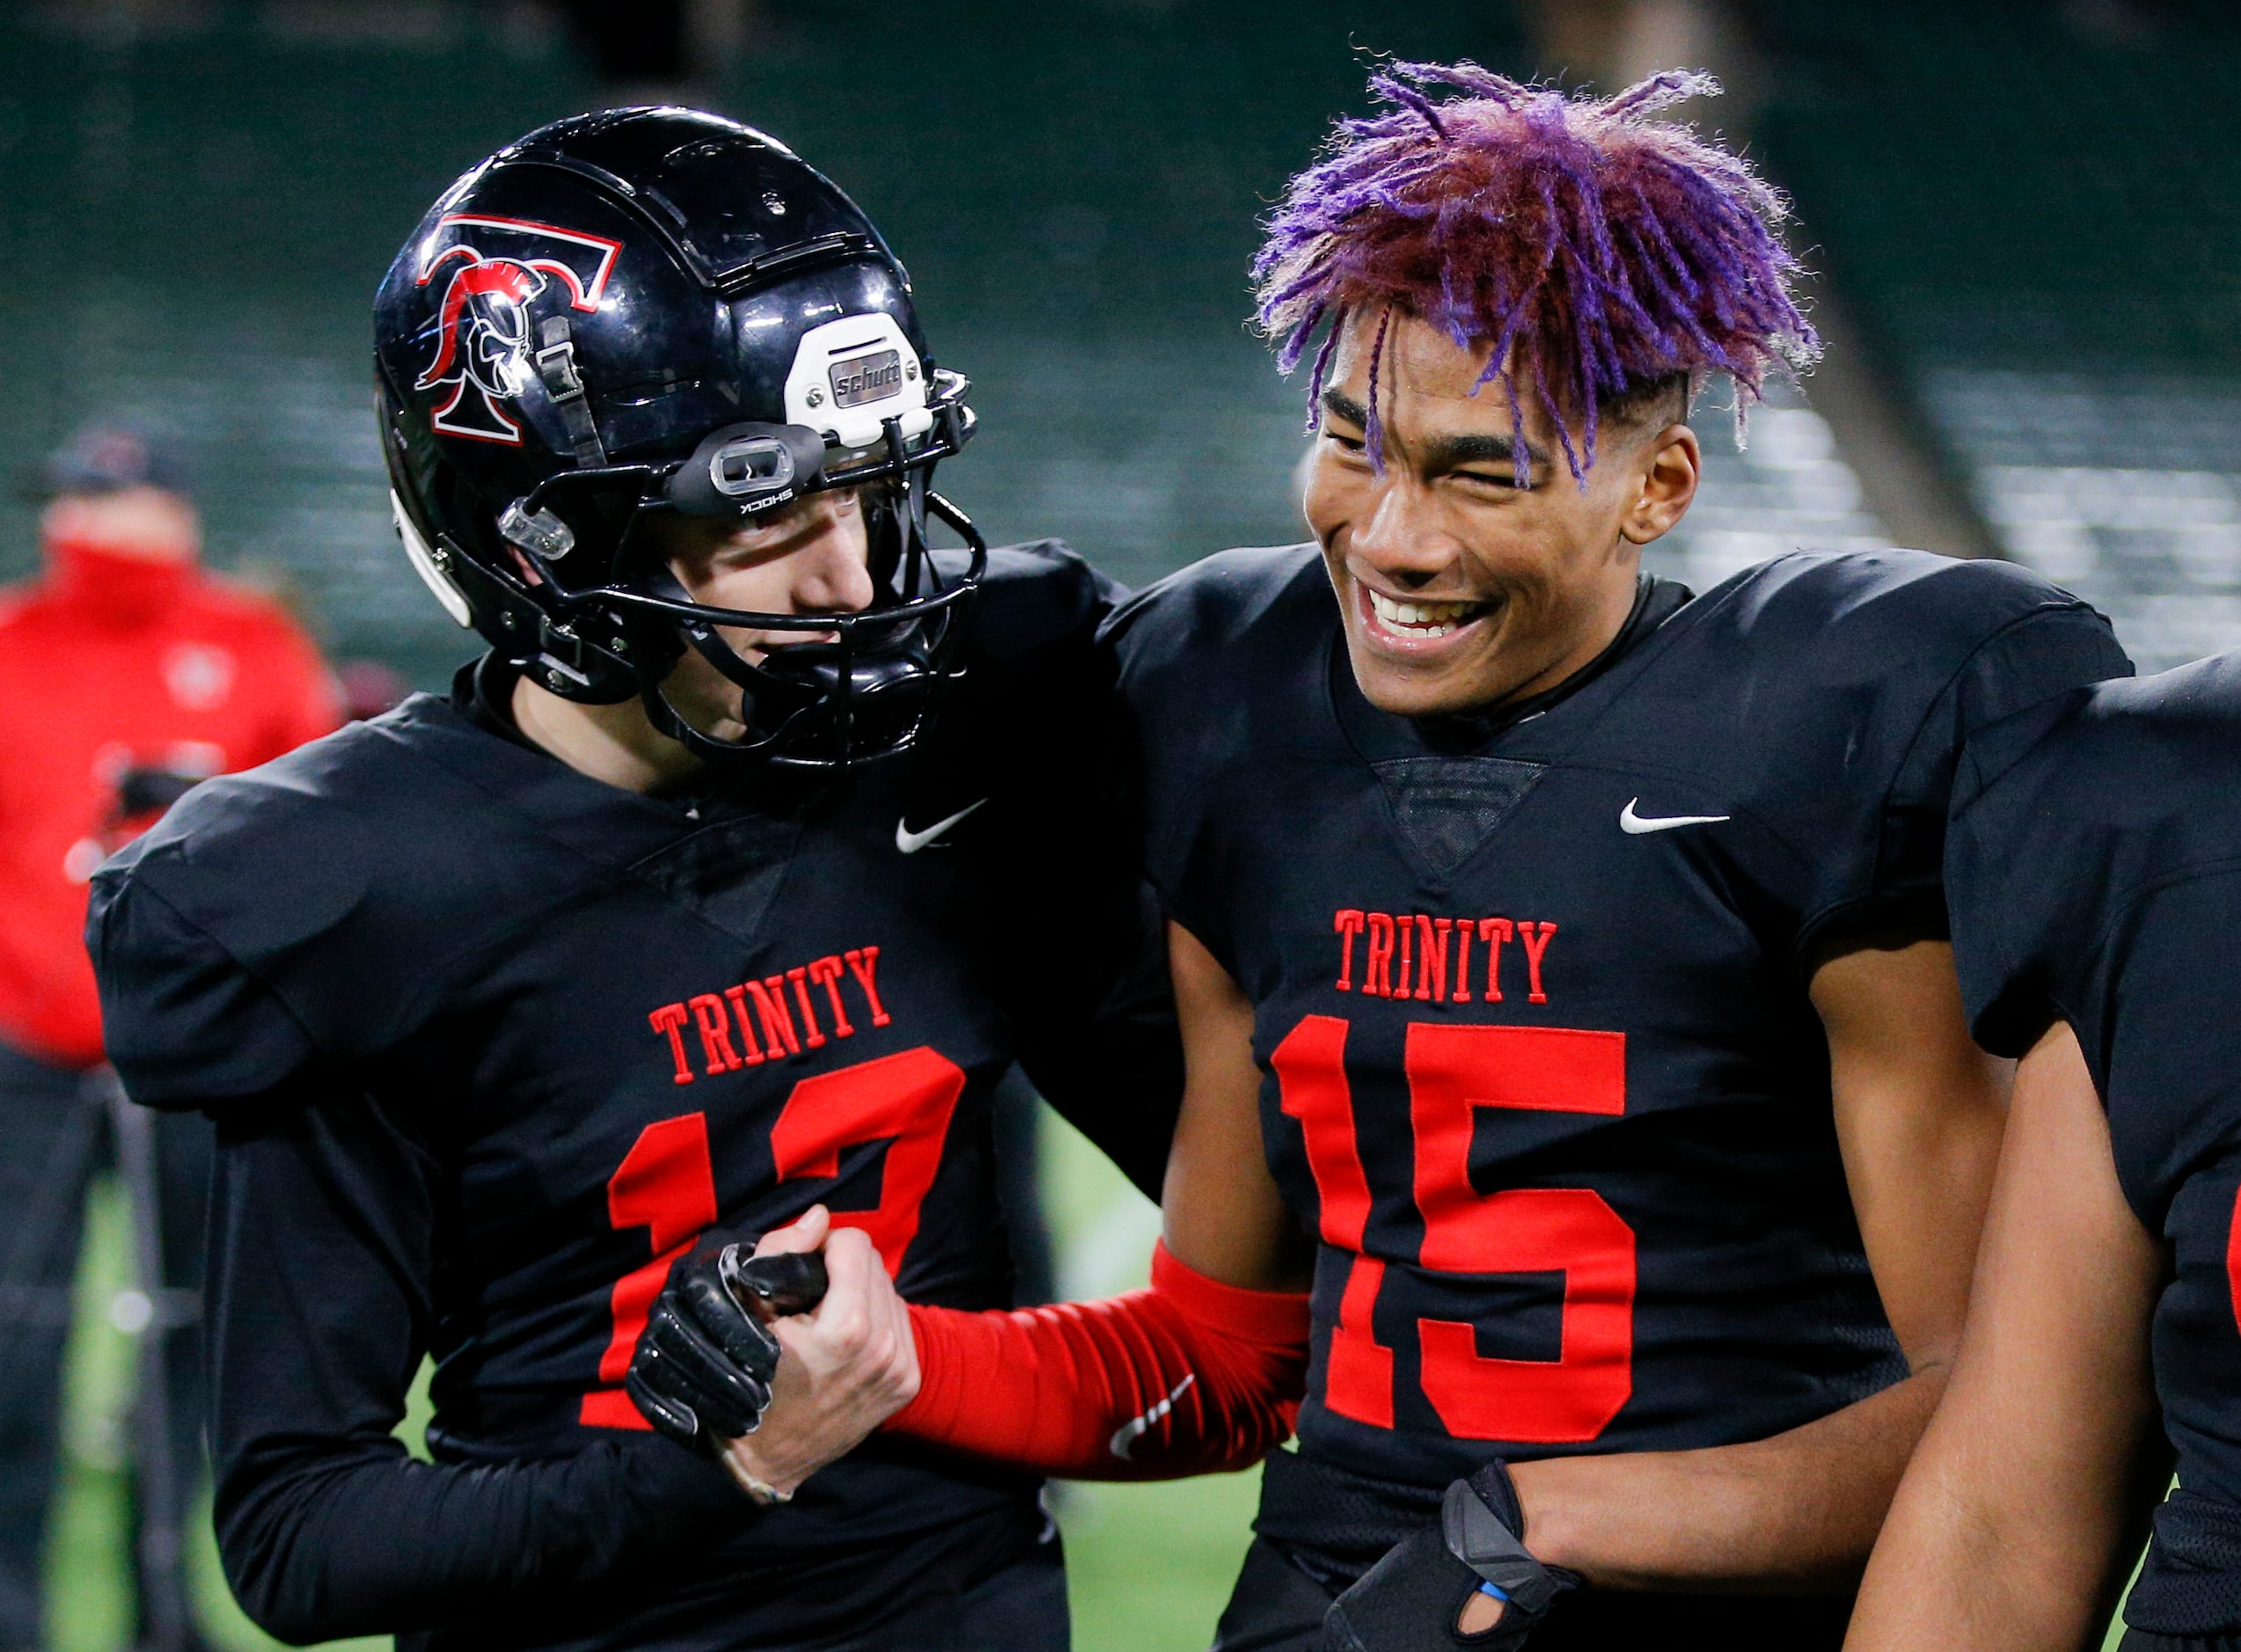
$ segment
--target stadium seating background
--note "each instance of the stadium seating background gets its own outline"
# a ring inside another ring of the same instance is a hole
[[[2136,5],[2096,1],[1974,0],[1966,7],[1897,0],[1869,7],[1757,0],[1748,8],[1773,65],[1758,123],[1768,165],[1797,198],[1813,260],[1844,292],[2008,555],[2038,567],[2108,610],[2143,669],[2158,669],[2241,642],[2241,10],[2209,0]]]

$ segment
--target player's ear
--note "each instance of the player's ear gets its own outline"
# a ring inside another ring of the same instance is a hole
[[[1682,518],[1695,496],[1702,477],[1702,450],[1695,432],[1685,423],[1674,422],[1655,429],[1644,438],[1637,451],[1634,469],[1637,482],[1636,497],[1621,524],[1621,537],[1637,545],[1647,545],[1668,532]]]

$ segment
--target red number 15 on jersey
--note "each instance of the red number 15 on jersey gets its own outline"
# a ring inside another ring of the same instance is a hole
[[[1624,1034],[1557,1028],[1410,1022],[1405,1053],[1414,1144],[1413,1197],[1424,1227],[1418,1263],[1426,1271],[1476,1275],[1562,1272],[1565,1281],[1560,1358],[1548,1362],[1483,1357],[1471,1324],[1426,1318],[1416,1321],[1423,1394],[1453,1437],[1557,1444],[1595,1439],[1630,1397],[1636,1235],[1599,1194],[1586,1188],[1521,1188],[1482,1195],[1470,1182],[1468,1160],[1478,1108],[1495,1107],[1622,1115],[1625,1106]],[[1350,1082],[1343,1062],[1349,1023],[1340,1018],[1310,1014],[1272,1052],[1285,1114],[1299,1120],[1320,1202],[1322,1240],[1352,1255],[1329,1354],[1324,1400],[1332,1412],[1376,1427],[1394,1427],[1394,1350],[1376,1341],[1373,1319],[1388,1264],[1362,1250],[1373,1199],[1358,1148]]]

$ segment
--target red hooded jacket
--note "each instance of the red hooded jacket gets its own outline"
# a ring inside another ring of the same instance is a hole
[[[159,563],[65,543],[49,545],[50,572],[43,581],[0,593],[0,1041],[49,1063],[84,1068],[103,1059],[96,985],[82,939],[91,872],[155,816],[125,817],[119,786],[131,770],[162,770],[195,778],[256,766],[337,727],[341,718],[333,679],[309,640],[275,603],[215,578],[191,563]]]

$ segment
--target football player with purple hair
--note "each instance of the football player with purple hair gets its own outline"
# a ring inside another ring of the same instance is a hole
[[[1218,1646],[1420,1652],[1432,1647],[1834,1648],[1856,1582],[1959,1334],[2009,1075],[1970,1042],[1948,939],[1941,866],[1947,801],[1963,742],[1988,721],[2129,667],[2100,616],[2024,569],[1908,552],[1784,554],[1698,594],[1640,571],[1641,551],[1682,520],[1704,468],[1689,409],[1706,379],[1725,374],[1741,406],[1817,355],[1776,194],[1739,157],[1658,114],[1713,84],[1671,72],[1603,99],[1530,88],[1469,65],[1392,65],[1372,83],[1390,112],[1344,123],[1276,209],[1256,269],[1263,322],[1288,366],[1310,362],[1309,545],[1216,554],[1139,595],[1108,621],[1184,1034],[1189,1077],[1150,1289],[1114,1301],[995,1315],[911,1306],[923,1385],[890,1428],[1050,1473],[1142,1476],[1267,1462],[1256,1532]]]

